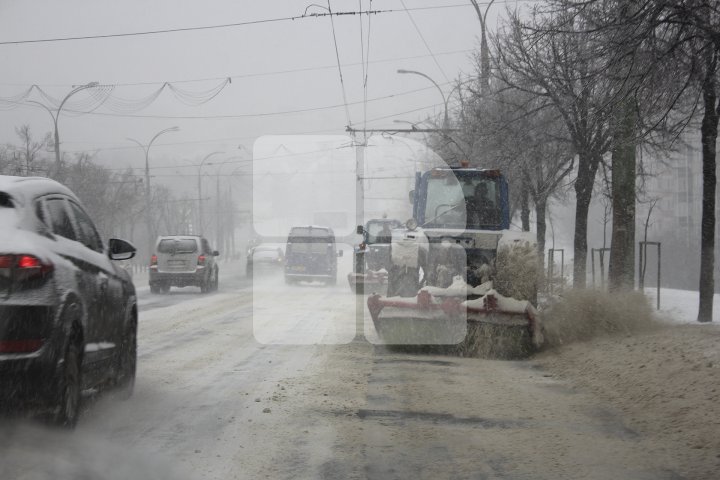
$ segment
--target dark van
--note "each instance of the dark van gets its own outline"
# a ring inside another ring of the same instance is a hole
[[[300,226],[292,228],[288,236],[285,257],[285,282],[289,284],[300,281],[323,281],[327,284],[336,284],[337,278],[337,257],[342,257],[342,251],[337,251],[335,237],[332,228],[320,226]]]

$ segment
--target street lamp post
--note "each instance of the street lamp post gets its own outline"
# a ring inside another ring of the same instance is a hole
[[[241,156],[233,156],[219,162],[209,162],[205,165],[214,165],[217,167],[215,177],[216,175],[216,215],[215,238],[216,246],[221,249],[227,249],[223,246],[228,243],[225,238],[224,232],[227,230],[222,228],[223,224],[221,220],[221,208],[222,201],[221,197],[220,180],[222,167],[232,162],[236,159],[241,159]],[[230,197],[228,203],[228,208],[232,209],[232,182],[228,181]],[[232,222],[232,215],[230,215],[230,221],[228,222],[229,228],[227,231],[231,232],[231,237],[234,233],[234,226]]]
[[[425,74],[421,72],[412,70],[398,69],[397,72],[399,74],[412,74],[421,76],[433,83],[440,93],[443,99],[444,109],[444,115],[443,128],[447,129],[448,125],[448,100],[443,91],[440,87],[432,78]]]
[[[29,103],[38,104],[47,110],[50,114],[53,120],[54,126],[54,145],[56,165],[56,173],[60,173],[60,142],[59,137],[58,122],[61,110],[69,98],[75,94],[83,90],[96,87],[100,84],[97,82],[90,82],[88,84],[77,86],[64,97],[54,114],[51,109],[39,102],[33,101],[29,101]]]
[[[179,127],[173,126],[157,133],[146,146],[140,142],[132,138],[126,138],[126,139],[135,143],[144,150],[145,156],[145,209],[146,225],[148,241],[148,252],[151,253],[153,248],[152,242],[153,242],[152,233],[152,225],[150,209],[150,192],[151,194],[150,186],[149,163],[149,150],[154,141],[161,135],[165,133],[179,131]]]
[[[226,152],[220,151],[215,151],[205,156],[201,162],[198,169],[198,227],[199,231],[198,233],[202,235],[203,231],[202,218],[202,184],[201,171],[202,167],[207,160],[212,156],[218,154],[222,154]]]

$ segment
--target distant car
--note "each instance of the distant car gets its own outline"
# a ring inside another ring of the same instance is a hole
[[[162,236],[157,239],[154,253],[151,257],[149,276],[149,284],[152,293],[166,293],[173,287],[198,286],[203,294],[218,289],[219,268],[215,258],[220,254],[211,248],[207,238],[194,235],[174,235],[172,236]]]
[[[57,424],[73,427],[78,419],[82,389],[115,384],[126,397],[133,392],[136,368],[137,303],[134,286],[127,272],[111,260],[125,260],[134,256],[135,248],[125,240],[111,239],[104,245],[94,224],[75,195],[63,185],[49,179],[0,176],[0,332],[0,404],[3,410],[23,409],[46,414]]]
[[[284,254],[282,248],[278,246],[266,245],[259,245],[252,248],[248,251],[246,266],[246,272],[247,276],[252,276],[255,269],[258,268],[281,268],[284,264]]]
[[[285,254],[285,282],[289,284],[299,281],[322,281],[328,284],[337,284],[337,257],[342,257],[342,250],[338,251],[336,245],[334,232],[331,228],[320,226],[298,226],[291,229],[288,236]]]

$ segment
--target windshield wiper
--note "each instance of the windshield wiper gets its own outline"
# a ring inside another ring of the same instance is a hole
[[[464,201],[460,203],[445,211],[431,219],[423,223],[420,227],[424,227],[432,222],[433,222],[444,215],[451,212],[460,207],[467,205]]]

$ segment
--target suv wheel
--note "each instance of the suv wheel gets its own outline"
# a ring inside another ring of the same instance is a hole
[[[216,269],[213,277],[212,288],[213,291],[217,291],[219,287],[219,271]]]
[[[133,320],[130,325],[122,342],[118,357],[117,373],[115,383],[118,389],[117,392],[118,397],[122,399],[127,399],[131,397],[133,393],[136,375],[137,355],[137,323]]]
[[[70,339],[65,353],[62,372],[59,381],[59,400],[56,406],[56,413],[52,421],[58,425],[69,428],[74,428],[77,422],[80,410],[81,394],[81,343],[77,335],[73,334]]]

